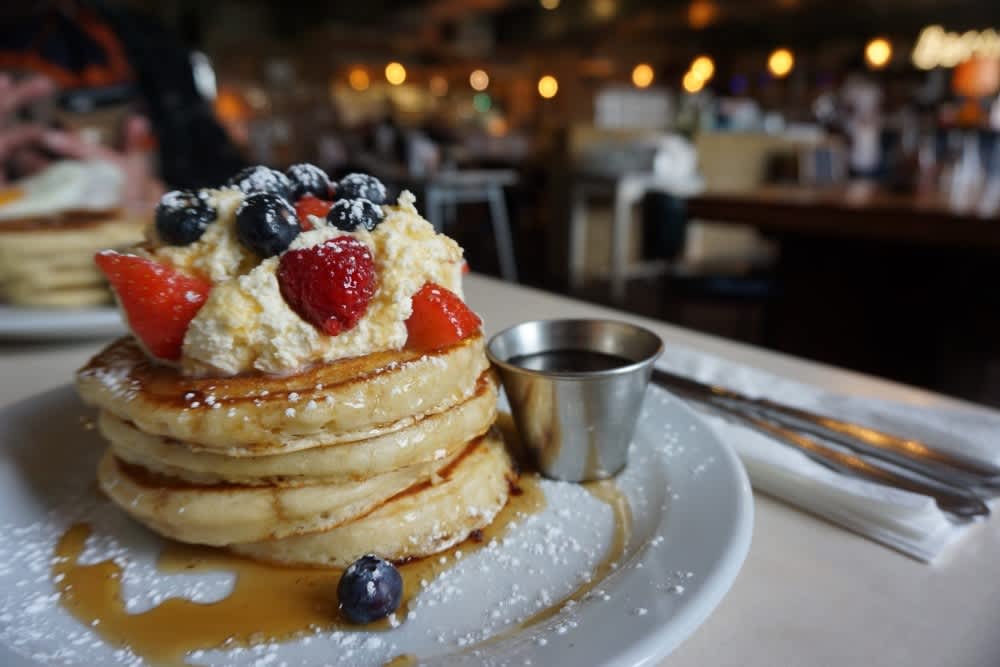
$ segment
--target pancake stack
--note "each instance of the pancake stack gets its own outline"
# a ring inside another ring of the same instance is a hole
[[[112,294],[93,261],[94,254],[101,249],[133,245],[143,238],[144,220],[126,218],[118,211],[86,212],[81,211],[40,218],[0,221],[0,297],[14,305],[57,308],[83,307],[112,302]]]
[[[319,365],[290,376],[251,374],[220,378],[186,377],[172,367],[152,362],[131,336],[112,344],[76,374],[79,392],[86,401],[100,408],[98,426],[110,445],[99,466],[99,486],[122,509],[161,535],[185,542],[217,546],[261,560],[285,564],[344,567],[368,552],[396,562],[428,555],[448,548],[489,523],[506,502],[516,472],[493,425],[496,417],[496,382],[485,356],[483,337],[478,334],[428,354],[404,349]]]
[[[0,189],[0,297],[14,305],[56,308],[83,307],[112,302],[112,294],[93,261],[94,254],[101,249],[129,246],[142,240],[145,220],[127,212],[121,206],[125,175],[117,165],[101,161],[91,162],[60,160],[30,176]]]

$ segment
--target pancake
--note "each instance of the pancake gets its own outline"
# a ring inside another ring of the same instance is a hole
[[[96,220],[88,218],[78,224],[46,224],[36,221],[27,225],[12,221],[0,222],[0,292],[8,302],[23,306],[54,307],[79,307],[110,303],[112,296],[103,277],[93,262],[93,255],[101,249],[132,244],[142,239],[143,222],[137,220],[104,218]]]
[[[36,287],[40,289],[53,289],[86,285],[100,286],[107,284],[93,265],[92,257],[85,261],[73,266],[65,264],[52,266],[47,271],[37,271],[35,267],[18,265],[5,267],[4,277],[8,285],[15,286],[21,283],[27,287]],[[110,291],[108,297],[110,301]]]
[[[217,378],[184,377],[175,368],[150,361],[133,338],[127,336],[111,344],[77,373],[77,389],[83,400],[135,425],[141,431],[183,441],[193,450],[236,456],[269,455],[364,439],[406,428],[421,416],[441,412],[468,399],[475,393],[479,376],[489,368],[482,335],[478,334],[449,347],[426,353],[409,350],[382,352],[320,365],[290,376],[256,374]]]
[[[100,221],[89,221],[85,224],[35,224],[24,226],[9,222],[0,222],[0,260],[16,259],[24,256],[33,257],[55,257],[64,252],[94,252],[111,247],[121,247],[142,241],[146,220],[139,218],[105,218]]]
[[[247,485],[298,482],[338,482],[363,479],[404,467],[448,457],[467,442],[485,433],[495,420],[497,391],[492,371],[480,376],[476,392],[472,397],[448,410],[420,418],[404,428],[364,440],[315,447],[277,455],[249,457],[232,457],[192,450],[182,442],[165,437],[148,434],[106,411],[100,413],[98,426],[102,434],[111,444],[114,455],[124,462],[140,466],[156,473],[199,484],[233,483]]]
[[[160,534],[184,542],[217,546],[262,540],[269,540],[327,530],[370,512],[407,489],[426,482],[460,456],[466,447],[460,447],[447,457],[418,464],[366,479],[343,482],[296,485],[245,486],[224,484],[214,485],[196,485],[178,479],[152,473],[143,468],[122,462],[108,450],[98,466],[98,481],[102,490],[131,516]]]
[[[413,488],[385,503],[367,515],[324,532],[268,541],[230,545],[230,550],[256,559],[283,564],[331,567],[345,567],[364,554],[373,553],[390,560],[401,561],[426,556],[443,550],[463,540],[472,532],[488,525],[507,502],[511,484],[517,479],[512,463],[496,430],[492,430],[477,446],[466,452],[442,474],[442,481]]]

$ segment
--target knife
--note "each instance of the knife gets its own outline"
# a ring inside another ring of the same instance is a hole
[[[722,387],[703,383],[654,367],[652,381],[670,391],[687,398],[712,404],[742,407],[788,427],[820,436],[859,453],[886,461],[947,485],[960,488],[973,488],[982,491],[991,497],[1000,495],[1000,467],[951,452],[936,449],[918,440],[904,438],[863,426],[764,399],[750,397]]]
[[[990,509],[981,498],[972,492],[928,479],[921,479],[879,466],[857,455],[831,448],[809,437],[730,405],[709,401],[704,404],[726,417],[736,419],[802,452],[810,458],[840,473],[869,480],[932,497],[941,510],[964,522],[981,519],[990,515]]]

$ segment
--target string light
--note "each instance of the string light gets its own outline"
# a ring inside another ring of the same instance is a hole
[[[691,65],[690,70],[694,75],[700,78],[703,82],[707,82],[713,77],[715,70],[715,64],[711,57],[705,55],[701,55],[694,60]]]
[[[405,82],[407,74],[405,67],[400,62],[390,62],[385,69],[385,76],[387,81],[392,85],[399,85]]]
[[[653,68],[648,64],[644,63],[640,63],[633,69],[631,77],[634,85],[639,88],[646,88],[651,85],[655,77]]]
[[[689,70],[684,76],[682,80],[682,85],[685,91],[692,94],[696,93],[703,89],[705,82],[701,77],[692,70]]]
[[[865,58],[869,66],[873,69],[880,69],[886,66],[891,59],[892,53],[892,48],[890,42],[884,38],[875,38],[868,42],[865,48]]]
[[[477,91],[484,91],[488,87],[490,79],[487,73],[481,69],[476,69],[470,74],[469,81],[471,87]]]
[[[546,99],[551,99],[558,93],[558,82],[556,78],[550,75],[544,75],[538,80],[537,88],[540,96]]]
[[[356,91],[364,91],[368,89],[370,85],[370,78],[367,71],[359,67],[351,69],[348,76],[350,87]]]
[[[771,74],[777,78],[783,78],[791,72],[794,66],[794,57],[791,51],[786,48],[779,48],[772,52],[768,58],[767,67]]]

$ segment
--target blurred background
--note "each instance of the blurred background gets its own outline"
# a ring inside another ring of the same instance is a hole
[[[162,0],[158,2],[51,2],[0,11],[0,69],[45,72],[65,90],[53,108],[33,108],[36,118],[53,116],[97,137],[124,105],[149,120],[126,136],[166,187],[214,185],[243,164],[313,162],[336,176],[353,171],[372,172],[393,189],[412,188],[422,212],[464,245],[472,270],[602,303],[723,336],[1000,406],[1000,4],[993,0],[370,0],[355,2]]]

